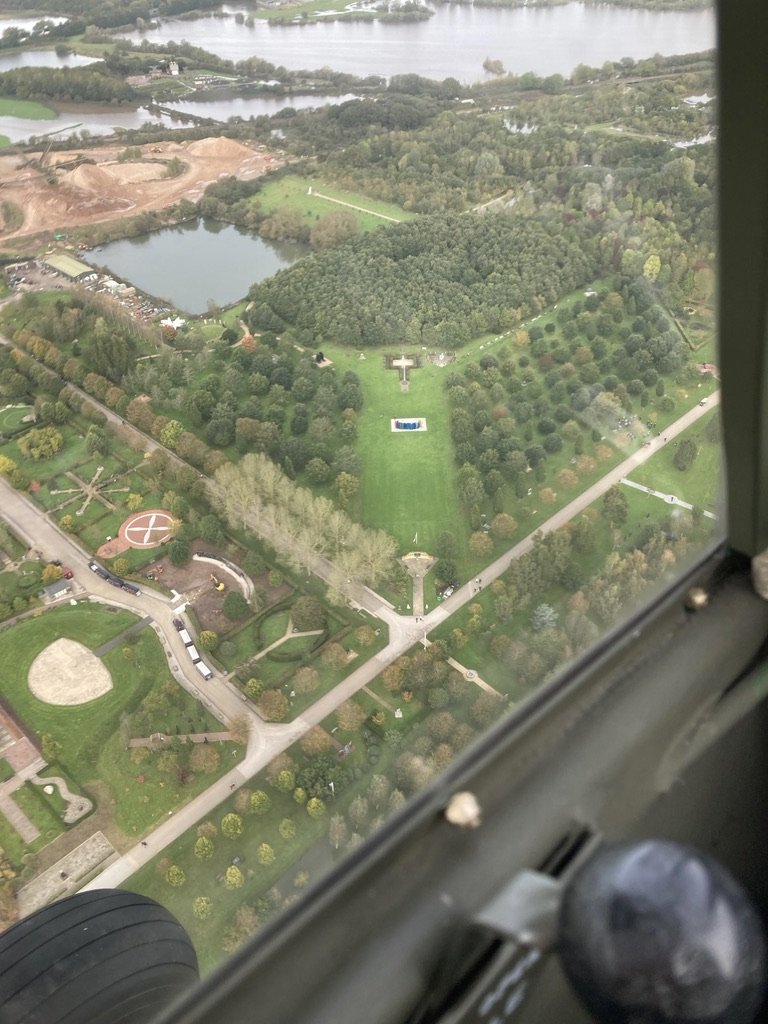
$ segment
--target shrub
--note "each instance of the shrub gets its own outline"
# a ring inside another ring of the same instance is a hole
[[[222,608],[224,615],[231,620],[236,620],[244,618],[250,612],[250,607],[243,595],[235,591],[230,591],[225,597]]]

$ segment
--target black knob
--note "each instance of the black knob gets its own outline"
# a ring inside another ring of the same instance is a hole
[[[759,917],[746,893],[727,871],[707,855],[676,842],[652,840],[604,847],[578,871],[564,892],[560,915],[559,948],[564,970],[584,1005],[599,1021],[608,1024],[752,1024],[765,996],[766,946]]]

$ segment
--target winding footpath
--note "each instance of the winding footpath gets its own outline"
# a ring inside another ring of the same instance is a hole
[[[250,730],[244,758],[197,797],[178,809],[140,842],[121,855],[89,882],[83,889],[116,887],[212,811],[238,788],[267,766],[269,762],[378,676],[386,667],[472,599],[477,591],[477,581],[470,581],[425,616],[400,616],[386,600],[363,585],[353,584],[347,590],[350,603],[384,622],[389,629],[389,643],[290,723],[278,724],[266,723],[240,691],[219,672],[206,682],[194,671],[173,623],[174,609],[184,597],[170,598],[148,589],[136,596],[116,591],[88,568],[91,557],[72,536],[65,533],[26,497],[0,478],[0,510],[14,531],[44,558],[61,558],[75,570],[77,582],[85,588],[90,599],[125,608],[144,618],[148,616],[163,645],[173,677],[193,696],[200,701],[224,724],[246,717]],[[483,570],[479,578],[483,588],[504,573],[510,564],[533,546],[534,537],[560,528],[719,403],[718,392],[709,397],[705,406],[696,405],[645,447],[639,449]],[[332,577],[333,565],[318,555],[310,568],[327,582]]]

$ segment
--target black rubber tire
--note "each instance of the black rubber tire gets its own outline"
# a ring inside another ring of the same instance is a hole
[[[149,898],[121,890],[95,890],[74,895],[39,910],[0,934],[0,1024],[147,1024],[166,1005],[198,982],[197,955],[185,930],[170,912]]]

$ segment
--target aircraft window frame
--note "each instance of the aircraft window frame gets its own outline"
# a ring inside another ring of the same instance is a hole
[[[768,548],[768,377],[766,335],[766,282],[768,278],[768,139],[760,128],[760,115],[768,90],[768,73],[762,55],[766,37],[766,11],[754,2],[734,6],[723,1],[718,4],[719,54],[719,253],[719,337],[723,342],[718,356],[722,375],[722,410],[727,476],[728,539],[733,548],[753,557]]]

